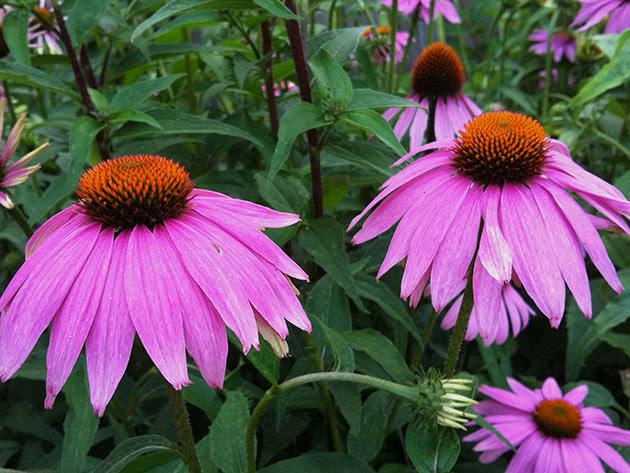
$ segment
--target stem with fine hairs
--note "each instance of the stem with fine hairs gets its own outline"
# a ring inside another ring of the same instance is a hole
[[[175,427],[180,444],[182,460],[190,473],[202,473],[200,463],[195,448],[195,443],[191,425],[183,394],[181,390],[175,390],[168,382],[166,387]]]

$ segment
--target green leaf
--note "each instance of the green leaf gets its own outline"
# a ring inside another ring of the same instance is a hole
[[[78,99],[79,95],[73,90],[66,85],[63,81],[36,68],[20,64],[13,63],[6,60],[0,60],[0,80],[5,80],[13,84],[18,84],[45,90],[65,95],[72,98]]]
[[[630,77],[630,29],[619,35],[615,51],[609,62],[589,81],[582,87],[577,95],[572,99],[571,104],[574,107],[578,107],[611,89],[619,86],[626,82]]]
[[[393,380],[402,383],[409,383],[414,381],[414,375],[407,365],[402,355],[396,347],[387,337],[373,329],[369,328],[355,331],[347,332],[343,334],[354,350],[362,352],[375,361],[382,367]]]
[[[385,177],[390,177],[393,173],[389,166],[394,162],[390,158],[379,149],[372,144],[350,142],[344,147],[337,145],[327,145],[322,152],[322,160],[327,160],[331,157],[356,165],[362,168],[372,170]]]
[[[359,295],[363,298],[371,300],[377,304],[385,314],[401,324],[417,341],[421,341],[421,337],[417,327],[412,318],[407,307],[396,294],[395,294],[382,282],[377,280],[373,277],[365,274],[360,274],[355,277],[359,291]]]
[[[156,120],[151,116],[143,112],[137,110],[129,109],[126,110],[122,110],[112,115],[108,120],[109,123],[115,124],[131,122],[144,123],[149,125],[162,131],[162,125]]]
[[[287,460],[284,460],[259,470],[258,473],[320,473],[324,472],[347,473],[374,473],[374,471],[366,464],[350,455],[342,453],[327,453],[311,453]]]
[[[325,275],[315,283],[309,292],[305,309],[308,314],[315,315],[328,326],[338,331],[346,331],[352,329],[350,310],[348,300],[344,291],[333,279],[330,275]]]
[[[264,9],[273,16],[275,16],[283,19],[294,20],[298,20],[301,18],[296,15],[284,5],[284,3],[279,0],[253,0],[255,4],[259,6]]]
[[[457,434],[451,429],[440,428],[432,426],[425,426],[418,423],[412,423],[408,425],[405,440],[405,447],[408,455],[417,472],[422,473],[448,473],[454,465],[459,455],[460,449],[460,443]]]
[[[316,55],[320,49],[324,48],[333,56],[335,60],[341,63],[345,62],[354,51],[358,44],[365,27],[355,27],[353,28],[341,28],[322,32],[312,39],[309,45],[309,49],[311,56]]]
[[[576,334],[575,339],[570,340],[573,347],[570,354],[567,352],[567,380],[573,380],[577,379],[581,368],[591,354],[603,340],[603,337],[608,331],[630,319],[630,292],[626,291],[605,306],[588,324],[586,330],[580,334]],[[626,287],[630,281],[630,272],[627,270],[620,273],[622,281]]]
[[[75,45],[80,45],[84,40],[92,28],[103,15],[110,0],[81,0],[80,2],[76,2],[68,14],[67,25],[68,31]]]
[[[367,131],[373,133],[376,137],[393,150],[400,156],[404,155],[406,152],[396,137],[389,123],[377,112],[370,110],[356,110],[349,111],[341,115],[341,120],[353,126]]]
[[[309,228],[304,230],[299,234],[298,243],[302,246],[318,265],[322,267],[346,292],[360,310],[366,311],[358,295],[358,289],[351,272],[348,256],[345,250],[345,232],[340,223],[330,218],[323,218],[312,221]]]
[[[60,472],[82,471],[87,459],[87,454],[90,449],[99,424],[99,419],[94,413],[90,404],[88,384],[84,369],[79,369],[70,377],[63,390],[69,409],[64,422],[64,435],[61,459],[59,467]]]
[[[288,158],[290,150],[296,138],[301,134],[309,130],[322,127],[331,123],[324,118],[319,108],[312,104],[307,102],[299,102],[290,107],[282,117],[280,124],[278,136],[278,141],[272,158],[268,175],[270,179],[274,177],[282,167]]]
[[[313,73],[323,99],[332,103],[336,106],[345,109],[352,98],[353,94],[352,83],[349,76],[345,71],[325,48],[321,48],[318,53],[309,60],[309,65]]]
[[[247,400],[240,391],[227,392],[227,398],[212,426],[210,432],[210,452],[213,463],[224,473],[247,473],[247,461],[245,439],[244,434],[246,430],[250,415]]]
[[[630,335],[612,332],[608,332],[602,336],[602,340],[609,344],[611,346],[618,349],[623,351],[626,356],[630,357]]]
[[[171,135],[200,134],[202,135],[213,134],[235,137],[249,141],[256,145],[262,145],[259,141],[251,135],[240,128],[226,124],[221,121],[209,119],[202,116],[194,115],[177,110],[173,110],[162,108],[147,111],[146,113],[152,117],[160,125],[162,129],[158,130],[153,126],[145,124],[130,124],[118,133],[118,137],[133,138],[160,135],[158,136]]]
[[[593,35],[592,39],[607,58],[611,58],[614,55],[619,38],[622,34],[601,34],[597,35]]]
[[[349,106],[349,110],[355,110],[380,108],[398,108],[421,107],[418,103],[404,99],[394,95],[370,89],[355,89]]]
[[[29,13],[24,10],[14,10],[5,15],[0,31],[3,35],[8,48],[17,63],[28,66],[30,65],[30,54],[28,46],[27,33],[28,27]]]
[[[69,157],[69,163],[64,173],[50,183],[40,199],[41,204],[38,206],[39,212],[31,216],[31,221],[38,222],[53,209],[55,208],[71,194],[79,178],[90,155],[91,149],[97,134],[103,128],[100,124],[88,117],[79,117],[73,124],[70,130],[69,143],[70,150]]]
[[[350,372],[354,371],[355,364],[354,361],[354,354],[352,349],[342,334],[332,329],[316,317],[311,314],[311,319],[315,322],[317,326],[316,328],[321,328],[332,350],[335,361],[335,365],[332,370],[335,371],[346,371]],[[315,334],[317,336],[317,329]]]
[[[120,88],[111,100],[111,104],[114,109],[119,110],[134,108],[140,106],[149,98],[168,88],[178,79],[184,76],[184,74],[172,74],[155,79],[151,79],[139,81],[127,87]]]
[[[175,457],[179,455],[179,449],[177,445],[164,437],[157,435],[145,435],[127,439],[118,445],[98,466],[92,473],[119,473],[130,463],[134,460],[144,455],[160,452],[165,452]]]
[[[348,453],[361,460],[368,462],[372,460],[381,450],[386,433],[385,431],[391,410],[395,401],[391,395],[383,391],[376,391],[370,395],[362,406],[359,427],[351,428],[348,437]]]

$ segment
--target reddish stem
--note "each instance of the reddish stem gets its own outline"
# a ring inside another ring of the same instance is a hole
[[[272,67],[273,63],[273,57],[272,38],[270,20],[264,20],[261,25],[262,47],[264,59],[265,85],[267,104],[271,127],[272,132],[275,137],[278,133],[279,124],[277,108],[275,100],[274,91],[273,71]]]

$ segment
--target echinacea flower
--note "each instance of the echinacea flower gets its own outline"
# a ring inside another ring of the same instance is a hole
[[[630,2],[626,0],[579,0],[581,3],[581,7],[571,26],[574,27],[581,25],[577,31],[581,32],[589,29],[600,22],[608,16],[608,21],[603,32],[607,34],[621,33],[630,27]]]
[[[552,53],[554,62],[561,62],[564,56],[568,62],[574,63],[576,59],[576,53],[577,49],[575,37],[569,32],[557,32],[552,35],[549,47]],[[546,30],[538,28],[533,31],[528,38],[534,43],[529,49],[537,55],[546,55],[548,51],[547,43],[549,35]]]
[[[449,46],[441,42],[436,42],[426,47],[418,56],[413,67],[411,82],[412,91],[406,98],[420,104],[421,108],[409,108],[402,110],[395,108],[391,108],[384,113],[384,118],[389,121],[399,116],[393,128],[395,134],[399,140],[403,138],[408,130],[410,139],[410,150],[420,146],[423,142],[428,120],[428,111],[430,100],[436,100],[435,119],[435,137],[440,140],[452,137],[467,122],[475,116],[481,113],[479,107],[462,92],[465,77],[464,68],[460,59],[455,51]]]
[[[407,15],[411,14],[416,8],[421,7],[421,14],[425,24],[430,23],[430,16],[431,0],[398,0],[398,11]],[[460,23],[461,21],[455,6],[451,0],[434,0],[434,13],[433,17],[434,21],[441,14],[448,22],[456,24]],[[382,0],[383,5],[390,8],[392,7],[392,0]]]
[[[32,15],[29,20],[28,35],[29,47],[41,50],[45,49],[52,54],[63,54],[55,29],[56,23],[54,14],[50,0],[40,0],[38,6],[32,9]]]
[[[20,367],[47,326],[51,326],[47,363],[45,406],[50,409],[85,344],[91,403],[96,413],[102,415],[127,366],[136,332],[146,351],[166,380],[177,390],[188,384],[186,352],[190,354],[208,385],[215,388],[223,385],[228,348],[226,326],[239,338],[244,352],[259,347],[259,334],[270,342],[276,351],[286,354],[287,321],[307,332],[312,328],[288,277],[307,280],[307,275],[260,230],[265,227],[284,227],[299,222],[299,217],[195,187],[182,166],[161,156],[131,155],[103,162],[84,172],[76,188],[76,203],[52,217],[40,227],[27,244],[25,261],[0,298],[0,378],[4,383]]]
[[[626,220],[630,213],[630,204],[619,190],[585,170],[573,161],[566,146],[557,140],[550,139],[537,121],[522,114],[501,111],[485,113],[467,123],[457,138],[433,142],[413,150],[395,164],[401,164],[421,151],[434,150],[429,154],[416,160],[386,181],[377,197],[350,223],[350,229],[372,211],[352,240],[356,245],[370,240],[398,224],[377,277],[381,276],[399,262],[406,259],[401,285],[401,298],[417,300],[430,281],[432,306],[439,312],[458,296],[472,264],[472,291],[480,334],[486,343],[497,333],[503,290],[511,282],[523,288],[556,329],[562,320],[565,303],[565,284],[569,288],[584,316],[592,316],[591,296],[584,259],[585,253],[613,289],[619,293],[624,289],[589,214],[574,199],[570,192],[581,198],[626,234],[630,234]]]
[[[391,28],[388,26],[383,26],[376,28],[368,27],[363,31],[362,36],[364,39],[373,41],[372,54],[374,63],[378,65],[388,62],[390,58],[390,38]],[[396,32],[394,60],[397,65],[403,60],[405,48],[409,39],[409,33],[405,32]]]
[[[630,465],[608,444],[630,446],[630,431],[615,427],[609,417],[600,409],[593,407],[585,407],[583,403],[588,393],[588,385],[579,385],[564,395],[554,378],[548,378],[540,389],[529,389],[514,379],[508,378],[509,390],[482,385],[478,390],[491,399],[479,402],[473,409],[498,431],[516,450],[505,473],[531,473],[535,472],[564,473],[604,473],[601,460],[617,473],[630,473]],[[482,452],[479,459],[481,463],[491,463],[511,449],[494,434],[485,428],[464,437],[464,441],[477,442],[474,451]]]
[[[526,327],[529,322],[529,317],[534,314],[534,310],[529,306],[514,287],[509,284],[505,284],[502,289],[501,294],[501,301],[498,307],[499,312],[494,317],[495,323],[492,328],[492,331],[485,334],[483,341],[487,346],[493,343],[502,344],[506,342],[510,333],[510,326],[513,337],[515,337]],[[452,329],[455,325],[462,305],[463,295],[460,295],[446,312],[441,324],[441,328],[445,330]],[[477,306],[473,305],[470,321],[465,336],[465,340],[470,341],[475,339],[480,333],[480,321],[485,320],[488,316],[477,313]],[[463,292],[465,282],[461,287]],[[496,306],[491,309],[496,310]]]
[[[9,164],[9,161],[17,149],[25,124],[26,118],[25,114],[20,115],[18,119],[5,142],[1,141],[4,121],[5,101],[0,98],[0,205],[8,209],[14,208],[14,203],[5,191],[7,189],[21,184],[27,180],[30,175],[40,169],[40,164],[29,166],[28,165],[36,155],[48,146],[48,144],[44,144],[24,156],[11,164]]]

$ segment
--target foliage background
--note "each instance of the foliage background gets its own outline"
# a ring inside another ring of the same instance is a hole
[[[283,17],[289,13],[278,0],[81,0],[65,0],[62,5],[74,46],[88,57],[98,82],[88,93],[94,108],[87,113],[66,55],[27,49],[25,28],[33,0],[0,1],[23,12],[4,24],[4,37],[10,51],[0,62],[0,78],[12,101],[12,113],[29,113],[22,152],[48,141],[51,147],[38,157],[44,169],[13,193],[32,226],[66,205],[83,168],[100,160],[99,147],[104,139],[114,155],[155,152],[183,163],[199,186],[303,215],[302,225],[268,233],[311,274],[312,283],[298,288],[315,328],[310,340],[297,333],[290,335],[291,358],[278,361],[268,345],[244,358],[234,341],[224,390],[211,391],[191,365],[192,385],[184,390],[204,472],[245,472],[244,431],[254,404],[272,384],[301,374],[323,370],[355,371],[401,382],[412,382],[415,375],[407,364],[418,344],[430,312],[426,303],[414,314],[398,299],[400,268],[377,282],[374,277],[390,238],[386,235],[358,248],[350,246],[344,228],[391,172],[389,166],[403,150],[378,113],[397,100],[365,89],[404,95],[410,78],[404,65],[388,83],[387,67],[372,63],[371,44],[360,36],[366,26],[390,23],[387,13],[375,0],[298,1],[309,60],[321,69],[314,82],[314,106],[301,104],[298,93],[284,91],[276,98],[281,120],[279,141],[271,133],[262,85],[266,59],[261,53],[260,22],[272,21],[274,81],[296,81]],[[576,1],[459,1],[462,25],[436,24],[435,34],[455,47],[465,62],[468,79],[465,92],[487,111],[499,105],[537,117],[549,133],[568,144],[576,161],[630,194],[628,126],[629,121],[630,32],[605,36],[592,31],[578,36],[578,63],[559,65],[559,81],[540,84],[539,72],[552,67],[548,59],[530,53],[527,37],[535,27],[566,28],[578,10]],[[78,366],[52,411],[43,410],[46,341],[46,336],[14,379],[0,386],[0,471],[121,472],[183,472],[162,379],[138,345],[124,379],[102,420],[91,414],[84,371]],[[328,471],[398,473],[413,471],[504,472],[506,460],[481,466],[468,446],[459,444],[458,436],[447,430],[438,436],[412,427],[413,410],[388,394],[333,382],[321,393],[318,386],[303,386],[278,397],[262,419],[258,437],[259,466],[264,473]],[[534,386],[550,375],[567,384],[586,381],[591,389],[587,403],[604,408],[617,424],[629,426],[630,294],[615,297],[595,275],[592,280],[595,319],[584,320],[571,300],[562,326],[554,331],[543,316],[535,317],[525,332],[500,347],[467,343],[459,366],[482,382],[504,387],[507,374]],[[0,213],[0,289],[22,263],[25,236],[6,213]],[[319,129],[325,217],[313,219],[308,146],[301,133],[316,125]],[[613,233],[604,238],[626,287],[630,287],[630,243]],[[426,349],[422,369],[443,364],[449,334],[436,329]],[[330,396],[341,435],[340,451],[335,453],[322,402]],[[412,58],[425,42],[425,26],[419,22]],[[409,18],[399,17],[401,31],[409,31]]]

